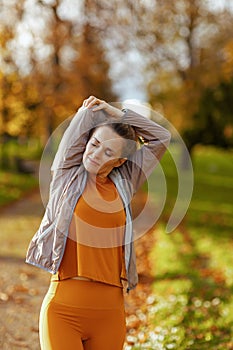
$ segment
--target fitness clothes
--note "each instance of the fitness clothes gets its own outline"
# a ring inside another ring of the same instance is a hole
[[[115,186],[111,180],[107,178],[103,179],[102,178],[89,176],[86,187],[76,206],[75,211],[74,219],[70,229],[65,251],[58,273],[58,280],[80,276],[117,286],[122,287],[121,279],[126,279],[123,244],[124,236],[125,214],[124,208]]]
[[[70,279],[61,281],[51,282],[48,292],[44,299],[41,309],[40,316],[40,338],[41,350],[122,350],[126,334],[124,304],[123,295],[123,290],[124,289],[103,283]]]

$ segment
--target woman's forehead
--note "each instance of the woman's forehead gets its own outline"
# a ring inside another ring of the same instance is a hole
[[[109,126],[105,125],[101,125],[95,129],[92,135],[92,137],[95,137],[99,142],[103,142],[107,141],[114,140],[118,142],[123,143],[124,139],[119,135]]]

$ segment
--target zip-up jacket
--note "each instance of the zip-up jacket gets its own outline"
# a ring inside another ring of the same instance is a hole
[[[122,200],[126,215],[126,219],[124,241],[125,266],[128,280],[128,291],[137,285],[138,279],[136,264],[131,207],[130,203],[133,196],[142,184],[149,176],[161,158],[169,144],[170,138],[170,134],[165,128],[150,120],[131,110],[125,110],[123,117],[111,118],[107,113],[102,110],[93,112],[93,110],[81,107],[73,118],[65,132],[60,143],[51,168],[52,178],[50,186],[49,199],[39,228],[30,242],[26,257],[26,262],[46,270],[53,274],[57,273],[65,250],[66,242],[69,233],[69,229],[77,202],[84,190],[87,179],[87,172],[82,163],[83,154],[90,135],[90,131],[98,125],[104,123],[120,122],[129,124],[134,127],[136,134],[140,136],[143,140],[143,145],[119,167],[112,170],[109,176],[114,183]]]

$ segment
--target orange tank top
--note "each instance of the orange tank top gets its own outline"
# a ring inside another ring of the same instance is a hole
[[[108,178],[103,179],[98,177],[88,176],[87,185],[75,208],[73,218],[70,227],[63,259],[59,268],[58,275],[60,280],[77,276],[89,278],[98,281],[117,286],[122,287],[122,279],[126,280],[123,245],[125,225],[125,213],[121,199],[113,182]]]

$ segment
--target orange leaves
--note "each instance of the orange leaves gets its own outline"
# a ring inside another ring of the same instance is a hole
[[[151,275],[151,264],[149,260],[149,254],[150,250],[153,246],[154,242],[154,238],[151,232],[146,234],[136,242],[137,267],[139,274],[139,283],[136,289],[131,291],[128,296],[127,294],[125,297],[126,323],[127,333],[125,345],[127,350],[128,345],[130,350],[134,345],[144,344],[147,341],[150,321],[149,320],[149,310],[152,305],[156,302],[155,298],[151,290],[151,283],[153,279]]]
[[[225,282],[225,277],[222,271],[220,270],[212,269],[208,268],[204,268],[200,270],[200,273],[201,277],[205,278],[212,278],[216,284],[226,283]]]
[[[14,279],[10,283],[8,280],[7,286],[3,285],[2,290],[2,292],[0,292],[0,303],[3,303],[12,302],[16,304],[23,304],[28,300],[29,300],[31,296],[35,296],[39,294],[39,292],[37,288],[32,288],[29,283],[27,274],[24,272],[22,272],[19,277],[20,277],[20,281],[18,283],[14,283]]]

